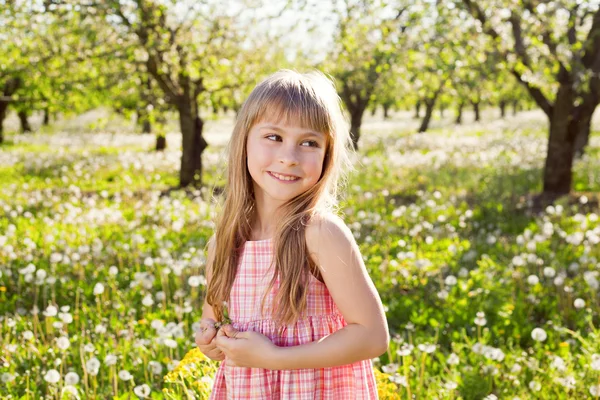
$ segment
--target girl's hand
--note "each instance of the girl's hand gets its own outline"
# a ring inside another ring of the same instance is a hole
[[[195,341],[202,353],[211,359],[217,361],[222,361],[225,357],[224,353],[216,346],[216,341],[215,341],[217,333],[215,326],[216,321],[207,317],[206,319],[201,319],[200,324],[200,329],[196,332]]]
[[[275,369],[275,355],[279,346],[274,345],[268,337],[257,332],[250,331],[242,332],[236,330],[230,325],[225,325],[217,332],[216,345],[225,355],[227,365],[231,366],[256,368]]]

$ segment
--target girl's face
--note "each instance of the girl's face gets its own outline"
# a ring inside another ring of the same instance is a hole
[[[327,140],[324,134],[292,125],[287,125],[266,121],[262,121],[252,126],[247,139],[247,166],[254,183],[254,191],[257,201],[269,202],[274,201],[273,205],[278,206],[311,188],[319,179],[321,175],[326,148]]]

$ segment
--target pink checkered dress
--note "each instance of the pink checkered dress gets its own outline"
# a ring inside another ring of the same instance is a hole
[[[278,334],[274,322],[270,319],[264,319],[260,311],[262,297],[272,277],[272,269],[269,269],[272,257],[272,241],[268,240],[250,241],[245,243],[234,283],[231,292],[229,304],[229,313],[233,327],[240,331],[256,331],[269,337],[273,343],[279,346],[295,346],[318,340],[344,327],[347,323],[337,308],[325,285],[312,276],[309,286],[306,317],[285,328],[282,334]],[[219,400],[240,399],[291,400],[336,400],[377,399],[377,391],[371,360],[366,360],[347,365],[321,369],[271,370],[228,366],[226,359],[220,366],[215,376],[213,390],[209,399]],[[267,310],[277,290],[277,281],[270,296],[267,298],[265,306]]]

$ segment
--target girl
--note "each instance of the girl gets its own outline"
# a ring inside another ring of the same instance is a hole
[[[223,361],[216,374],[211,399],[376,399],[377,393],[371,360],[387,351],[389,340],[387,325],[381,301],[364,265],[362,257],[350,231],[340,219],[332,214],[338,181],[349,159],[349,133],[340,108],[340,100],[332,83],[321,73],[301,74],[284,69],[268,77],[254,89],[240,111],[229,145],[228,181],[223,208],[217,223],[215,236],[209,241],[206,274],[208,284],[200,330],[196,335],[196,342],[203,353],[212,359]],[[215,321],[224,322],[226,304],[231,324],[215,327]]]

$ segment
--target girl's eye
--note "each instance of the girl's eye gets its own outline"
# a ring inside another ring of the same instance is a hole
[[[273,141],[277,141],[281,139],[279,135],[275,134],[270,134],[264,137],[266,138]]]
[[[319,147],[319,143],[313,140],[308,140],[301,143],[305,147]],[[304,145],[307,144],[309,145]]]

